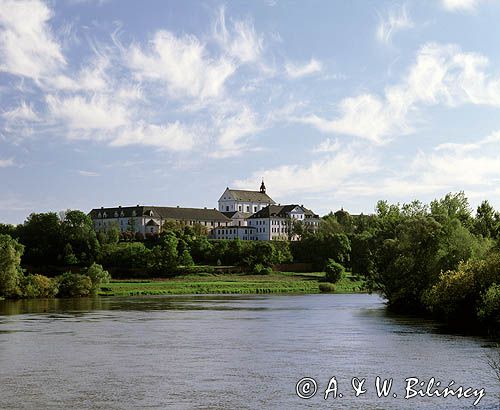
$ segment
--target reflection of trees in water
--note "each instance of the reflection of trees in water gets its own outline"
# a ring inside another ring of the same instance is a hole
[[[56,313],[77,315],[85,313],[92,310],[107,309],[108,302],[106,299],[96,298],[85,298],[55,299],[31,299],[0,301],[0,314],[11,315],[37,313]]]
[[[495,373],[498,382],[500,385],[500,344],[498,344],[492,349],[493,353],[486,354],[488,359],[487,358],[488,365],[492,368]]]
[[[170,295],[172,296],[102,297],[63,298],[41,299],[0,300],[0,315],[39,314],[74,316],[82,316],[92,311],[114,311],[118,310],[135,311],[191,310],[267,310],[267,307],[242,307],[238,305],[238,300],[245,300],[249,298],[243,296],[211,295],[207,296],[193,295]]]
[[[492,352],[487,354],[486,353],[487,358],[487,362],[488,364],[494,372],[495,373],[498,385],[500,386],[500,344],[496,344],[496,346],[492,348]],[[500,393],[497,393],[497,397],[500,405]]]

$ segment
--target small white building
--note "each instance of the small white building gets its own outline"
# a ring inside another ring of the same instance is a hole
[[[213,239],[228,239],[253,240],[257,240],[255,233],[256,229],[252,227],[246,226],[229,226],[227,227],[220,227],[214,228],[211,232],[210,237]]]
[[[296,223],[302,224],[305,230],[317,230],[320,222],[319,216],[301,205],[270,205],[249,217],[247,221],[247,226],[256,228],[255,237],[259,240],[297,240],[299,239],[295,233],[293,228]]]
[[[218,200],[219,211],[224,213],[237,212],[248,214],[253,214],[261,210],[267,206],[275,204],[275,203],[266,193],[266,189],[263,180],[259,191],[238,190],[227,188]]]

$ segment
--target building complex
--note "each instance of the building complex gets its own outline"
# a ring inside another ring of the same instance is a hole
[[[319,216],[302,205],[291,204],[287,205],[276,204],[274,200],[267,194],[264,181],[258,191],[226,189],[218,201],[218,209],[148,206],[117,207],[107,208],[103,207],[92,209],[89,214],[93,221],[95,231],[104,231],[115,225],[123,232],[127,231],[149,235],[159,234],[165,226],[172,222],[178,223],[186,226],[202,226],[211,238],[218,239],[265,240],[297,240],[295,227],[299,224],[303,229],[316,230],[319,224]]]

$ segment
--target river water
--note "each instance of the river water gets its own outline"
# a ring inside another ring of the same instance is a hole
[[[387,313],[382,299],[375,295],[322,295],[254,296],[154,296],[142,297],[0,302],[0,409],[58,409],[81,408],[110,409],[291,409],[300,408],[407,409],[474,408],[475,397],[416,397],[405,399],[406,378],[414,377],[426,382],[432,377],[441,382],[441,389],[454,380],[452,387],[463,386],[486,390],[476,409],[500,409],[500,387],[487,363],[487,355],[493,352],[493,342],[481,338],[446,334],[432,321],[394,316]],[[296,395],[296,383],[305,376],[314,378],[318,386],[316,395],[308,400]],[[376,376],[394,380],[389,397],[378,398],[375,386]],[[367,392],[356,397],[350,382],[354,376],[365,381],[361,387]],[[332,376],[337,384],[337,398],[332,391],[325,402],[323,395]]]

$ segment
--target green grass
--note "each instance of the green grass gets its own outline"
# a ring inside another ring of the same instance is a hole
[[[101,287],[100,295],[113,296],[180,294],[251,294],[274,293],[319,293],[319,281],[325,274],[321,272],[305,273],[277,272],[270,275],[222,274],[196,274],[184,275],[170,279],[132,280],[115,280]],[[363,291],[363,282],[349,277],[344,277],[335,285],[336,293],[355,293]]]

